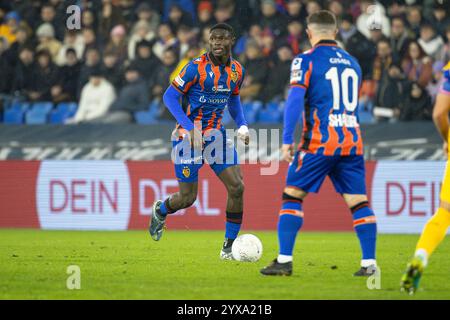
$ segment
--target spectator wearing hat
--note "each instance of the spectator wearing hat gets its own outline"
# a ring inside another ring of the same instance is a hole
[[[143,40],[137,44],[136,57],[134,61],[134,64],[139,71],[141,76],[148,82],[157,65],[160,63],[152,51],[153,43],[149,41]]]
[[[170,25],[170,24],[166,23],[162,23],[159,27],[158,32],[158,37],[153,47],[153,51],[155,55],[158,59],[162,60],[164,52],[169,49],[171,48],[175,48],[177,46],[178,42],[177,38],[176,38]]]
[[[128,42],[128,56],[130,60],[134,60],[136,55],[137,48],[137,44],[141,42],[141,41],[145,41],[149,42],[155,39],[156,35],[151,29],[149,23],[144,20],[138,21],[135,25],[133,29],[132,34]]]
[[[426,54],[417,41],[412,41],[409,46],[407,53],[402,62],[402,67],[403,71],[409,80],[413,82],[417,82],[422,88],[426,88],[432,78],[432,59],[428,56]]]
[[[16,32],[22,19],[20,17],[17,11],[12,11],[5,15],[5,23],[1,24],[0,25],[0,38],[4,38],[6,41],[8,45],[10,45],[16,41]]]
[[[174,5],[178,6],[179,8],[183,8],[183,10],[189,14],[192,21],[196,21],[196,11],[195,2],[192,0],[165,0],[164,3],[164,21],[168,21],[170,16],[171,9],[172,9]]]
[[[274,0],[262,0],[261,5],[261,11],[262,15],[260,19],[260,23],[263,28],[268,28],[271,30],[275,37],[286,36],[287,32],[287,21],[286,16],[277,11],[276,4]]]
[[[160,23],[160,16],[157,11],[153,8],[146,2],[142,2],[136,9],[137,21],[132,30],[134,31],[136,25],[141,22],[145,22],[149,25],[150,31],[154,34],[158,33],[157,32],[158,27]]]
[[[68,48],[65,52],[66,56],[64,65],[60,67],[60,84],[58,84],[52,88],[52,94],[54,102],[67,101],[77,101],[78,85],[78,80],[80,75],[81,67],[81,63],[78,57],[76,50],[72,48]]]
[[[339,37],[342,41],[344,45],[347,52],[348,52],[357,59],[361,67],[364,78],[370,77],[371,73],[373,60],[376,54],[376,44],[369,41],[356,27],[353,22],[353,17],[349,14],[343,14],[339,28]]]
[[[292,49],[289,43],[285,42],[279,44],[277,50],[277,57],[275,62],[268,72],[267,80],[265,83],[262,93],[263,100],[266,102],[277,100],[275,101],[281,101],[285,96],[286,90],[289,84],[291,63],[294,57]]]
[[[123,83],[123,66],[118,63],[117,56],[112,52],[105,51],[102,58],[101,69],[103,77],[114,86],[117,93],[120,89]]]
[[[44,24],[48,24],[52,25],[54,32],[54,37],[59,41],[63,40],[65,28],[61,28],[61,25],[64,25],[64,17],[62,20],[60,14],[57,18],[57,13],[55,8],[51,3],[46,3],[41,7],[40,12],[40,18],[37,22],[34,27],[37,28]],[[64,14],[65,16],[65,12],[63,10]]]
[[[81,95],[77,111],[73,118],[68,119],[67,123],[96,122],[100,121],[105,114],[107,113],[110,106],[115,99],[116,96],[114,88],[103,76],[99,67],[92,70],[89,77],[89,81],[83,87],[81,91]]]
[[[123,16],[122,11],[120,6],[111,0],[103,0],[102,11],[100,15],[99,22],[98,36],[101,43],[108,43],[109,39],[111,35],[111,30],[116,26],[122,26],[126,25],[126,21]]]
[[[50,52],[44,49],[41,50],[36,53],[36,62],[35,67],[31,75],[34,85],[32,90],[28,93],[28,98],[33,101],[52,101],[51,89],[59,82],[59,71],[56,65],[52,62],[52,58]]]
[[[426,23],[421,26],[420,31],[420,37],[418,40],[418,42],[421,47],[428,56],[436,61],[444,45],[444,42],[441,36],[437,34],[435,30],[431,24]]]
[[[204,1],[200,1],[197,8],[198,21],[197,25],[201,31],[204,27],[214,25],[216,22],[213,15],[213,6],[211,2],[203,0]]]
[[[135,112],[146,110],[150,103],[147,85],[141,76],[139,70],[133,62],[125,71],[125,84],[119,91],[117,99],[112,103],[108,112],[100,121],[104,123],[129,123],[133,122]]]
[[[119,63],[123,63],[127,59],[128,51],[126,39],[126,28],[122,25],[116,25],[111,31],[110,35],[110,39],[108,43],[105,48],[105,51],[111,52],[115,54],[119,62]]]
[[[445,36],[446,31],[446,27],[450,26],[450,18],[448,14],[448,9],[450,5],[450,1],[445,1],[442,3],[436,2],[433,7],[433,13],[431,17],[430,22],[433,26],[433,27],[440,36]]]
[[[36,49],[37,51],[46,50],[51,54],[52,61],[56,61],[60,50],[62,48],[62,44],[55,38],[55,34],[54,27],[49,23],[45,23],[40,25],[36,32],[36,35],[38,39],[38,45]]]
[[[185,26],[192,27],[193,23],[191,15],[183,11],[181,7],[175,4],[170,8],[168,22],[175,33],[177,33],[181,25]]]

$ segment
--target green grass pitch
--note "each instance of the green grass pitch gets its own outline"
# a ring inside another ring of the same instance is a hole
[[[104,232],[49,231],[27,230],[0,230],[0,299],[450,299],[449,263],[450,239],[444,241],[433,256],[421,282],[420,290],[413,298],[399,291],[399,283],[401,275],[418,239],[417,235],[380,235],[378,242],[378,262],[381,267],[381,290],[368,290],[365,278],[355,278],[351,275],[359,268],[359,245],[354,233],[316,233],[300,232],[295,249],[294,273],[293,277],[262,277],[258,270],[275,257],[277,248],[276,232],[253,232],[263,241],[264,251],[262,259],[256,263],[242,263],[234,261],[220,261],[218,255],[222,242],[223,232],[178,231],[167,230],[159,243],[151,240],[146,231]],[[66,286],[68,265],[79,265],[81,272],[81,290],[69,290]]]

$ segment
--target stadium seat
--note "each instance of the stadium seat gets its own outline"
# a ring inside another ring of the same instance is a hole
[[[62,102],[57,105],[57,108],[51,111],[49,117],[49,122],[53,124],[63,124],[69,118],[73,117],[75,114],[78,107],[77,103],[73,102]]]
[[[283,111],[282,105],[274,102],[269,102],[271,103],[267,103],[265,108],[260,110],[258,114],[258,122],[263,123],[271,124],[271,123],[275,124],[276,123],[281,123],[283,114],[282,109]]]
[[[249,124],[255,123],[257,120],[257,116],[258,112],[262,107],[263,106],[262,102],[254,101],[256,102],[247,102],[242,104],[243,109],[245,118]]]
[[[17,101],[13,101],[10,106],[5,109],[4,114],[4,123],[7,124],[23,124],[24,122],[24,116],[25,112],[29,109],[30,104],[27,102]]]
[[[27,111],[25,115],[25,123],[28,124],[43,124],[47,123],[47,119],[49,114],[53,107],[53,106],[52,102],[37,102],[32,105],[32,106],[31,110]]]

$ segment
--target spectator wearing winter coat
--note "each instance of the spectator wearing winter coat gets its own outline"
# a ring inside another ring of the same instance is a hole
[[[422,48],[416,41],[412,41],[409,46],[408,51],[405,57],[402,62],[402,68],[409,81],[416,82],[423,88],[427,88],[426,87],[432,79],[432,59],[426,55]]]

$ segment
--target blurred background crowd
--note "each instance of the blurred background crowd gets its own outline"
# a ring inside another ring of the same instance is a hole
[[[306,33],[306,16],[320,9],[329,9],[337,15],[339,24],[338,43],[359,60],[364,76],[360,97],[360,122],[430,120],[433,103],[443,79],[442,69],[450,58],[450,3],[446,0],[356,0],[352,1],[334,0],[140,0],[82,0],[74,1],[54,0],[42,1],[0,0],[0,98],[1,118],[4,123],[71,123],[90,122],[113,123],[154,123],[174,120],[162,104],[162,95],[171,81],[188,61],[208,50],[209,29],[214,23],[225,22],[234,27],[237,37],[232,56],[243,64],[247,72],[241,95],[249,122],[281,122],[284,101],[289,86],[290,66],[293,57],[311,48]],[[79,29],[69,30],[66,23],[71,14],[66,12],[70,5],[77,5],[81,10]]]

